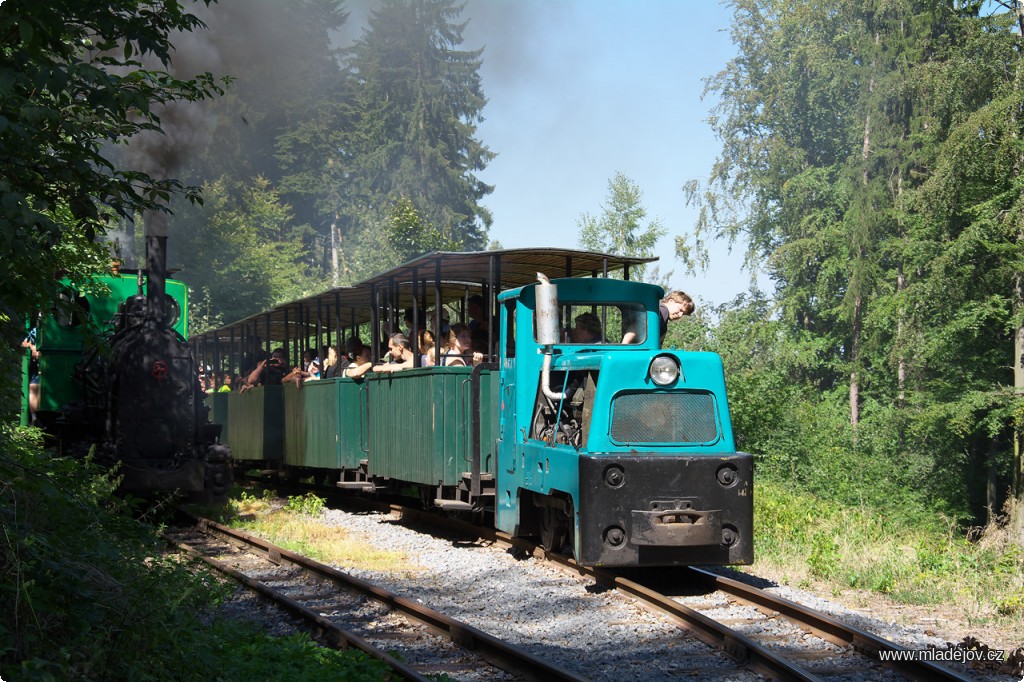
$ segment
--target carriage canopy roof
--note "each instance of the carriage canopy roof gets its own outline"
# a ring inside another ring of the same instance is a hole
[[[193,341],[201,344],[239,342],[244,330],[251,330],[265,341],[278,342],[316,334],[323,328],[340,329],[371,322],[374,311],[386,307],[402,310],[413,307],[418,300],[420,309],[433,307],[438,299],[444,304],[475,294],[489,294],[493,297],[504,290],[523,286],[536,281],[536,273],[542,272],[550,277],[600,277],[616,271],[625,271],[627,278],[630,268],[657,260],[584,251],[546,248],[542,249],[513,249],[478,252],[437,252],[425,255],[350,286],[333,288],[323,292],[282,304],[268,310],[193,337]]]

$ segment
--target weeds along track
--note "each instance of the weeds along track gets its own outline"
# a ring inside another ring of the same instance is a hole
[[[192,527],[165,530],[164,537],[180,550],[232,578],[300,620],[316,641],[335,648],[356,648],[387,663],[399,679],[427,680],[426,675],[448,674],[462,680],[583,680],[518,648],[427,607],[241,531],[199,517]]]

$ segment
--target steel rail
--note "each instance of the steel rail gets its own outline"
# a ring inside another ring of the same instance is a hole
[[[843,622],[833,617],[744,583],[697,568],[689,567],[691,573],[740,601],[758,607],[772,610],[808,629],[818,636],[841,646],[851,646],[859,652],[878,661],[885,666],[892,667],[907,678],[921,682],[949,681],[970,682],[974,679],[931,661],[892,659],[882,662],[879,651],[909,651],[909,649],[864,630]]]
[[[643,585],[605,570],[581,566],[572,559],[540,549],[547,559],[559,564],[568,569],[593,578],[600,584],[636,598],[646,606],[666,615],[676,624],[693,633],[696,638],[714,648],[720,649],[740,664],[774,680],[808,682],[819,682],[820,678],[799,665],[782,657],[754,640],[707,616]],[[500,532],[495,534],[506,542],[512,542],[512,538]]]
[[[748,637],[670,598],[640,584],[605,571],[579,565],[572,559],[546,551],[534,544],[499,531],[447,519],[441,522],[446,526],[474,533],[487,540],[543,557],[573,572],[594,578],[598,583],[633,596],[649,607],[667,615],[678,625],[692,632],[696,638],[714,648],[720,649],[740,664],[775,680],[807,682],[816,682],[820,679],[798,665],[785,659]],[[407,518],[435,523],[433,516],[418,510],[392,504],[389,508]]]
[[[798,665],[786,660],[757,642],[706,616],[646,586],[602,569],[580,566],[573,559],[546,551],[534,544],[492,529],[467,525],[464,530],[469,530],[488,540],[540,556],[574,572],[591,577],[601,584],[619,590],[668,615],[678,624],[692,630],[699,639],[712,646],[719,647],[738,662],[745,664],[758,672],[779,680],[817,680],[822,679]],[[696,576],[741,601],[756,607],[771,609],[804,627],[817,636],[840,646],[847,646],[916,682],[973,682],[974,678],[961,674],[935,662],[914,660],[882,661],[878,651],[906,651],[904,647],[827,615],[746,584],[693,567],[686,568]],[[398,505],[390,505],[390,510],[412,518],[435,522],[430,514]],[[442,519],[444,525],[462,525],[462,522]]]
[[[205,555],[193,546],[169,538],[165,535],[166,540],[181,551],[208,564],[219,571],[285,608],[309,624],[313,632],[313,638],[329,647],[342,650],[350,648],[357,649],[385,663],[402,679],[418,682],[430,682],[428,678],[376,647],[357,635],[336,625],[316,612],[290,598],[260,581],[250,577],[221,561]]]
[[[276,562],[286,561],[342,586],[359,592],[400,612],[462,648],[473,652],[500,668],[512,672],[530,680],[563,680],[569,682],[579,682],[586,679],[546,662],[535,656],[476,628],[395,593],[283,548],[274,545],[260,538],[203,518],[196,518],[196,527],[200,530],[218,534],[246,544]]]
[[[475,525],[454,519],[440,517],[420,509],[359,499],[359,506],[397,513],[405,518],[476,535],[482,539],[538,556],[579,574],[589,576],[602,585],[619,590],[664,613],[710,646],[720,648],[736,661],[760,673],[779,680],[818,680],[822,679],[802,667],[781,657],[768,648],[695,610],[636,582],[607,571],[579,565],[573,559],[546,551],[530,542],[487,527]],[[801,605],[740,582],[699,569],[687,568],[704,581],[714,581],[715,586],[737,599],[753,606],[772,609],[824,639],[840,646],[852,646],[854,650],[912,680],[919,682],[975,682],[973,678],[934,662],[917,660],[881,661],[879,651],[907,651],[905,647]]]

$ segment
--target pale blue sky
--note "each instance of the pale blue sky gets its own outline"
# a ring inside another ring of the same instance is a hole
[[[686,205],[682,187],[690,178],[706,181],[720,146],[706,121],[712,102],[701,99],[705,78],[721,70],[736,51],[729,37],[730,9],[712,0],[477,0],[467,5],[466,47],[485,46],[481,75],[488,102],[478,136],[498,155],[480,177],[496,188],[483,202],[495,214],[490,236],[507,248],[539,246],[578,247],[578,219],[582,213],[599,214],[608,194],[608,181],[620,171],[640,186],[649,220],[658,217],[669,232],[660,244],[661,272],[673,271],[670,283],[714,304],[725,303],[749,287],[750,275],[740,270],[746,245],[711,244],[710,270],[702,275],[688,275],[674,256],[674,237],[691,231],[697,212]],[[489,13],[495,6],[512,5],[528,14],[500,32],[494,24],[506,23],[500,12]]]
[[[682,187],[690,179],[706,180],[720,146],[706,122],[711,103],[701,99],[704,78],[722,69],[735,51],[728,34],[730,9],[712,0],[468,0],[462,17],[470,21],[464,33],[463,49],[485,48],[481,73],[488,102],[477,135],[497,156],[480,176],[496,190],[483,201],[495,216],[490,236],[507,248],[548,246],[578,248],[578,221],[582,213],[599,214],[607,197],[609,180],[620,171],[640,186],[649,219],[658,218],[669,232],[660,245],[660,272],[674,271],[669,282],[709,304],[722,304],[748,288],[751,276],[740,269],[746,244],[712,244],[709,272],[688,276],[674,254],[674,237],[691,231],[697,213],[686,205]],[[364,7],[373,0],[348,2],[352,17],[347,30],[361,30]]]

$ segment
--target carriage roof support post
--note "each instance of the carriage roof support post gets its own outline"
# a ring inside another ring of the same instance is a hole
[[[228,369],[232,379],[232,384],[235,384],[234,379],[236,372],[235,368],[237,367],[235,352],[235,332],[234,327],[231,327],[229,331]],[[236,390],[241,387],[233,386],[233,390]]]
[[[489,257],[489,289],[488,294],[485,299],[485,309],[484,313],[488,328],[488,356],[495,355],[494,351],[495,333],[494,326],[495,314],[494,316],[496,298],[500,284],[500,257],[492,253]]]
[[[380,344],[379,337],[380,332],[379,297],[379,290],[375,284],[371,284],[371,328],[370,333],[371,355],[371,359],[374,364],[378,364]]]
[[[605,338],[608,332],[607,320],[608,306],[602,306],[602,310],[601,333],[602,337],[599,341],[602,342],[606,340]],[[603,260],[603,278],[608,279],[608,259],[606,256]]]
[[[624,264],[624,281],[629,281],[630,279],[630,268],[629,264]]]
[[[343,326],[341,322],[341,314],[340,295],[336,290],[334,293],[334,310],[335,318],[336,340],[336,345],[340,352],[344,352]]]
[[[323,369],[323,364],[325,359],[322,352],[323,344],[322,299],[318,296],[317,303],[316,341],[315,348],[318,370],[322,377]]]
[[[413,268],[412,273],[412,315],[410,332],[412,337],[410,341],[413,351],[413,367],[422,367],[422,362],[419,346],[419,324],[420,324],[417,298],[418,284],[418,273],[417,268]]]
[[[426,329],[430,326],[430,319],[427,315],[427,278],[420,278],[419,285],[413,288],[413,298],[416,302],[416,306],[423,312],[423,328]],[[436,327],[434,327],[434,345],[436,346],[438,342],[437,336],[438,332]],[[422,353],[419,361],[423,361]]]
[[[324,323],[326,335],[324,347],[328,347],[334,345],[332,342],[333,339],[332,334],[332,324],[331,305],[327,303],[324,318]]]
[[[214,379],[213,388],[215,390],[219,389],[222,384],[223,369],[221,363],[221,358],[219,338],[219,334],[214,331],[213,346],[213,351],[214,361],[213,365]]]
[[[264,342],[266,354],[268,359],[270,356],[272,351],[271,346],[271,316],[269,312],[265,316],[265,329],[266,337]]]
[[[436,341],[434,350],[435,354],[435,365],[440,365],[441,359],[441,350],[442,340],[447,345],[447,338],[443,338],[444,334],[441,324],[441,267],[440,258],[435,258],[435,277],[434,282],[435,304],[435,326],[439,336]]]
[[[358,331],[356,323],[356,315],[354,307],[350,307],[350,318],[352,334],[358,338]],[[361,344],[361,338],[360,341]]]
[[[426,278],[420,278],[418,293],[414,292],[415,303],[418,307],[419,311],[424,312],[427,310],[427,293]],[[423,323],[425,328],[429,321],[425,315],[424,317]],[[434,327],[435,333],[438,333],[438,328]],[[439,340],[435,338],[435,345]]]
[[[291,343],[290,332],[290,324],[288,308],[286,306],[283,311],[284,319],[284,344],[290,363],[295,357]]]
[[[389,306],[388,323],[388,338],[398,330],[399,326],[399,322],[397,312],[397,301],[398,303],[397,289],[394,278],[390,277],[388,283],[388,302]]]
[[[562,314],[564,318],[562,322],[562,329],[566,330],[570,329],[572,325],[571,312],[571,306],[565,306]],[[573,277],[572,256],[566,255],[566,272],[565,276],[569,278]],[[563,330],[563,338],[566,334]],[[557,312],[555,316],[559,316]]]

